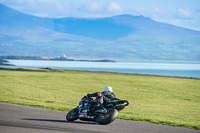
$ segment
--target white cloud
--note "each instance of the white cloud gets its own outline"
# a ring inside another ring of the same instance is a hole
[[[100,3],[94,2],[93,2],[88,4],[89,6],[88,5],[89,10],[94,11],[102,10],[100,9],[102,8]]]
[[[161,10],[158,8],[154,8],[154,11],[159,12]]]
[[[113,13],[121,13],[122,11],[122,7],[118,4],[114,2],[110,2],[108,6],[108,11],[112,12]]]
[[[122,7],[116,3],[114,2],[108,2],[104,3],[97,1],[99,2],[95,1],[94,2],[86,1],[88,2],[74,3],[70,3],[70,9],[72,9],[72,12],[70,13],[73,13],[74,17],[81,17],[92,18],[107,17],[117,15],[122,13]]]
[[[178,11],[181,17],[188,17],[186,18],[190,17],[194,17],[194,11],[190,9],[185,9],[179,8]]]

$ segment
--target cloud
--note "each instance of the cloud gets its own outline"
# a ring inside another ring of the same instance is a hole
[[[98,11],[102,9],[102,5],[100,3],[96,2],[92,2],[88,4],[88,9],[92,11]]]
[[[190,17],[194,17],[195,12],[191,9],[186,9],[180,8],[179,7],[178,12],[181,17],[190,18]]]
[[[110,2],[107,9],[109,9],[107,10],[113,13],[121,13],[122,11],[122,7],[118,4],[114,2]]]
[[[73,12],[75,17],[87,17],[94,18],[103,17],[107,17],[117,15],[122,13],[122,7],[118,4],[115,2],[106,2],[104,3],[95,1],[93,2],[89,1],[87,2],[75,3],[71,3],[71,7],[73,7]]]
[[[187,8],[188,9],[181,8],[177,8],[177,9],[172,11],[170,10],[159,9],[149,10],[147,13],[147,10],[142,12],[144,16],[147,16],[156,21],[171,24],[177,26],[183,27],[186,28],[195,30],[199,30],[200,32],[200,23],[199,25],[200,19],[200,10],[198,10]]]
[[[154,8],[154,11],[159,12],[161,10],[158,8]]]

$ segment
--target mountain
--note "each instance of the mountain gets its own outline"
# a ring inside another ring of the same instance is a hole
[[[49,56],[61,56],[65,54],[69,57],[76,58],[98,58],[102,59],[106,58],[111,59],[138,60],[170,60],[193,61],[200,61],[200,31],[196,31],[179,27],[164,23],[157,22],[147,17],[141,16],[133,16],[127,14],[103,18],[74,18],[70,17],[66,18],[42,18],[22,13],[1,4],[0,5],[0,55],[16,55]]]

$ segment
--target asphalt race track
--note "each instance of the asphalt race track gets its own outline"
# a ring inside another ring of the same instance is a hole
[[[80,121],[69,122],[65,120],[66,113],[64,112],[55,111],[35,108],[4,104],[0,103],[0,133],[60,133],[64,132],[73,133],[92,133],[90,132],[100,133],[104,132],[105,133],[109,132],[116,133],[200,133],[200,130],[195,130],[184,128],[175,127],[159,125],[160,124],[152,124],[146,123],[121,120],[118,119],[108,125],[100,125],[96,123],[92,122]]]

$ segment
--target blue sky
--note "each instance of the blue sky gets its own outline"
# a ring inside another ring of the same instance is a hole
[[[97,18],[102,17],[106,17],[123,14],[130,14],[135,16],[140,15],[147,17],[149,17],[154,20],[161,22],[172,24],[178,26],[187,28],[200,31],[200,0],[0,0],[0,4],[1,3],[24,13],[30,14],[41,17],[57,18],[66,17]]]

